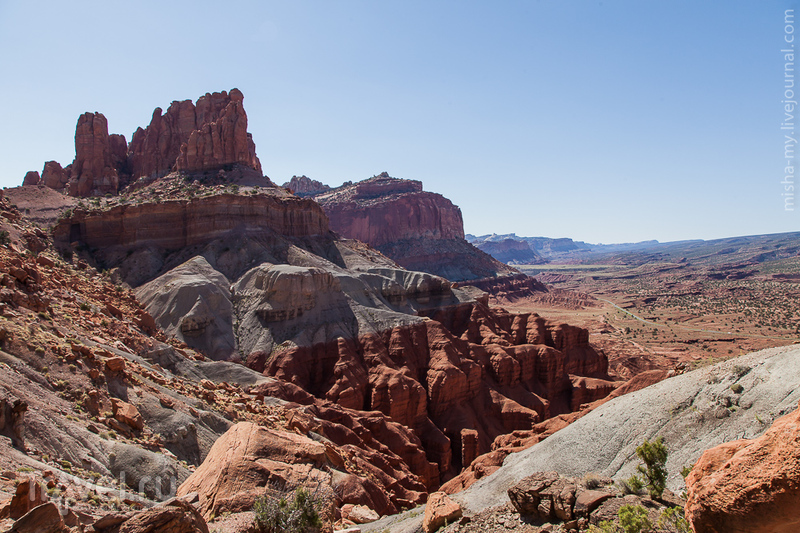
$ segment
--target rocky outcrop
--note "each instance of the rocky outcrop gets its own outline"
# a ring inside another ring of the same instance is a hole
[[[694,530],[699,533],[737,533],[754,532],[775,533],[799,530],[800,522],[797,510],[800,505],[800,408],[792,413],[780,418],[760,437],[750,440],[744,439],[726,443],[706,451],[695,465],[686,480],[688,495],[686,514]]]
[[[494,259],[465,241],[460,209],[442,195],[423,191],[421,182],[392,178],[385,172],[370,179],[314,196],[331,219],[331,229],[345,237],[360,240],[373,246],[405,268],[432,273],[456,281],[508,275],[519,272]]]
[[[123,154],[119,154],[120,144],[118,139],[112,144],[108,131],[108,124],[105,116],[100,113],[87,113],[80,116],[76,128],[75,140],[76,158],[72,165],[69,192],[70,196],[102,196],[106,194],[116,194],[119,188],[119,176],[115,164]],[[125,145],[123,136],[121,144]]]
[[[41,184],[58,191],[63,191],[68,187],[69,183],[71,168],[68,166],[65,170],[57,161],[49,161],[45,163],[41,176],[40,184]]]
[[[422,192],[422,183],[418,181],[394,179],[384,173],[380,175],[326,195],[317,196],[317,200],[323,207],[331,220],[331,229],[346,237],[360,240],[376,247],[405,239],[419,238],[438,239],[464,239],[463,224],[460,209],[438,193]]]
[[[134,178],[165,174],[172,170],[180,153],[181,145],[188,141],[190,135],[197,127],[196,107],[190,99],[182,101],[173,101],[164,115],[160,106],[154,110],[150,123],[146,129],[138,128],[132,137],[129,149],[132,171]]]
[[[65,170],[55,161],[47,162],[40,178],[32,173],[27,174],[23,185],[41,184],[77,197],[113,195],[139,177],[162,176],[174,170],[196,172],[231,168],[238,165],[261,172],[261,166],[255,152],[255,145],[247,129],[247,117],[243,107],[243,94],[237,89],[205,94],[194,103],[190,100],[172,102],[166,113],[156,107],[147,129],[137,128],[129,145],[123,135],[109,134],[106,117],[100,113],[84,113],[78,120],[75,137],[76,158]]]
[[[198,100],[197,109],[197,128],[192,131],[185,143],[181,144],[180,152],[175,165],[177,170],[191,172],[218,169],[228,165],[239,164],[261,171],[261,165],[255,153],[255,145],[251,136],[247,131],[247,117],[243,107],[243,94],[237,89],[233,89],[228,96],[223,92],[205,96]],[[221,111],[216,111],[221,107]]]
[[[293,176],[291,180],[283,184],[282,186],[291,190],[295,194],[302,197],[307,196],[314,196],[329,191],[331,188],[327,185],[319,181],[311,179],[304,175],[300,176]]]
[[[34,186],[39,184],[40,180],[40,175],[38,171],[28,171],[24,177],[22,185],[25,186]]]
[[[135,205],[121,205],[105,211],[91,211],[76,209],[70,217],[62,219],[53,230],[54,240],[62,245],[77,241],[94,248],[105,248],[115,246],[133,247],[147,245],[170,249],[175,249],[209,242],[226,234],[237,228],[247,228],[249,233],[270,232],[293,237],[326,234],[328,230],[327,219],[322,211],[313,201],[292,197],[283,198],[267,194],[248,195],[222,194],[202,198]]]
[[[146,129],[139,128],[134,134],[128,151],[133,178],[162,175],[174,170],[198,171],[218,169],[229,165],[240,164],[261,172],[261,167],[255,152],[255,145],[247,129],[247,118],[243,106],[243,94],[237,89],[232,89],[229,94],[225,91],[206,94],[198,99],[195,105],[191,100],[174,101],[163,115],[161,107],[155,109],[149,125]]]

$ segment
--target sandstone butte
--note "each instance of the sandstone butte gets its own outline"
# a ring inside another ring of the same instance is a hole
[[[232,89],[229,93],[225,91],[205,94],[194,103],[190,100],[174,101],[164,114],[161,108],[156,108],[149,125],[144,129],[138,127],[129,144],[123,135],[109,134],[107,120],[104,114],[87,112],[79,117],[75,137],[76,157],[65,169],[56,161],[47,161],[40,176],[38,172],[28,172],[23,185],[43,185],[76,197],[115,195],[120,189],[141,178],[160,177],[174,170],[198,172],[229,168],[233,165],[241,165],[261,172],[261,166],[255,152],[255,145],[247,129],[247,118],[243,105],[243,94],[237,89]]]
[[[423,191],[422,183],[418,181],[392,178],[385,172],[356,184],[347,183],[336,189],[318,191],[312,195],[322,206],[329,218],[331,229],[344,237],[356,239],[369,244],[405,268],[433,273],[454,281],[470,281],[519,274],[516,270],[496,260],[467,242],[465,238],[461,210],[441,194]]]

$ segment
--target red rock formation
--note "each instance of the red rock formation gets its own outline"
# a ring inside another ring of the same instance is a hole
[[[106,118],[101,113],[86,113],[79,118],[75,134],[76,159],[67,169],[68,183],[64,175],[65,171],[55,162],[47,162],[41,179],[34,180],[59,191],[67,189],[71,196],[95,196],[113,194],[137,178],[166,174],[175,169],[190,171],[214,170],[238,164],[262,172],[251,135],[247,131],[247,119],[243,106],[243,95],[237,88],[229,92],[208,93],[198,99],[196,105],[190,100],[173,102],[163,116],[161,108],[156,108],[147,129],[137,128],[129,146],[123,135],[109,134]],[[25,185],[35,184],[32,174],[26,177]]]
[[[40,180],[40,175],[38,171],[30,171],[26,173],[26,174],[23,180],[23,186],[34,186],[39,184]]]
[[[331,229],[349,238],[358,239],[375,247],[401,240],[413,238],[444,239],[464,239],[463,224],[460,209],[438,193],[422,192],[422,183],[418,181],[394,179],[385,173],[318,199],[331,220]]]
[[[119,186],[119,177],[113,161],[107,121],[101,113],[84,113],[78,120],[75,137],[76,158],[72,165],[72,169],[69,190],[70,196],[101,196],[108,193],[116,194]]]
[[[697,533],[742,533],[746,532],[779,533],[800,530],[800,515],[796,512],[800,505],[800,409],[780,418],[760,437],[752,440],[742,440],[726,443],[706,451],[695,465],[686,480],[688,495],[685,514]]]
[[[186,142],[181,145],[179,155],[176,161],[176,169],[190,172],[217,169],[227,165],[240,164],[261,171],[260,163],[255,153],[255,146],[251,136],[247,131],[247,118],[243,105],[243,94],[237,89],[233,89],[228,96],[224,92],[206,96],[198,100],[198,113],[197,128],[191,132]],[[217,111],[227,99],[227,104],[219,112]]]
[[[429,460],[439,465],[438,473],[431,477],[424,462],[410,470],[425,481],[430,490],[437,487],[440,479],[447,479],[479,454],[489,452],[493,439],[509,432],[530,429],[533,424],[610,392],[614,387],[606,380],[607,358],[590,347],[586,330],[562,325],[551,325],[533,314],[514,315],[490,308],[479,302],[432,313],[434,319],[422,323],[391,328],[381,333],[364,335],[353,341],[340,340],[303,347],[293,347],[275,354],[264,368],[265,359],[253,354],[247,359],[250,366],[267,374],[292,383],[317,397],[352,408],[378,411],[414,431],[420,438]],[[277,388],[269,393],[292,401],[300,400]],[[574,377],[574,386],[569,374],[594,378]],[[411,467],[413,460],[403,457]]]
[[[120,206],[101,212],[93,212],[76,209],[71,217],[61,220],[53,230],[54,240],[62,245],[77,241],[82,242],[92,247],[103,248],[117,245],[134,247],[147,244],[169,249],[175,249],[211,241],[238,227],[246,226],[253,230],[273,231],[288,236],[304,236],[325,234],[328,230],[326,217],[317,204],[311,200],[294,197],[280,197],[264,194],[246,196],[229,194],[225,194],[195,199]]]
[[[462,515],[462,510],[459,504],[450,499],[448,495],[443,492],[436,492],[431,494],[425,508],[423,520],[423,530],[427,533],[432,533],[438,530],[441,526],[459,519]]]
[[[261,171],[260,163],[255,154],[255,146],[247,129],[247,118],[242,104],[243,94],[237,89],[232,89],[229,94],[225,91],[206,94],[198,99],[196,105],[190,100],[174,101],[163,115],[161,107],[155,109],[149,126],[145,129],[139,128],[134,134],[129,149],[131,170],[134,179],[145,176],[165,174],[175,169],[192,171],[214,169],[237,163]]]
[[[145,129],[138,128],[132,137],[129,149],[133,178],[167,173],[172,170],[179,155],[181,145],[187,141],[192,131],[197,128],[196,109],[191,100],[173,101],[164,116],[160,107],[154,110],[149,126]]]
[[[64,191],[67,187],[69,182],[71,167],[68,166],[65,170],[57,161],[49,161],[45,163],[41,176],[41,183],[48,187],[60,191]]]
[[[456,281],[519,274],[516,270],[501,263],[464,240],[463,224],[460,209],[441,195],[423,191],[421,182],[391,178],[385,172],[370,179],[314,196],[331,219],[331,229],[345,237],[361,240],[371,245],[407,269],[428,272]]]
[[[293,176],[289,182],[283,184],[282,186],[291,190],[295,194],[299,196],[312,196],[323,193],[330,190],[330,187],[317,180],[312,180],[304,175],[302,176]]]

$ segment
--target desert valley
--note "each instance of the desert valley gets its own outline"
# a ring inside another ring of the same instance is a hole
[[[278,531],[417,532],[539,531],[784,532],[800,529],[800,386],[800,233],[661,243],[598,245],[557,238],[465,234],[461,210],[441,192],[427,192],[419,180],[394,178],[386,171],[335,187],[305,176],[274,184],[256,153],[241,90],[231,89],[159,107],[130,140],[109,131],[105,115],[88,112],[77,119],[74,162],[49,161],[0,196],[0,529],[21,532],[261,532]],[[647,455],[653,443],[666,447],[659,461]]]

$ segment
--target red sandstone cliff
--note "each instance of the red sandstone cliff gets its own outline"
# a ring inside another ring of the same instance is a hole
[[[373,246],[405,268],[432,273],[456,281],[501,276],[519,273],[465,242],[461,210],[441,194],[422,191],[422,182],[392,178],[385,172],[378,176],[315,196],[330,219],[331,229],[345,237],[361,240]]]
[[[208,242],[240,227],[247,227],[251,231],[267,231],[294,237],[326,234],[328,230],[327,219],[317,204],[311,200],[290,197],[280,198],[263,193],[255,195],[222,194],[208,197],[133,205],[123,205],[104,211],[91,211],[76,209],[70,217],[62,219],[53,229],[53,236],[56,243],[62,246],[77,241],[94,248],[105,248],[113,246],[133,247],[147,245],[157,246],[166,249],[176,249]]]

